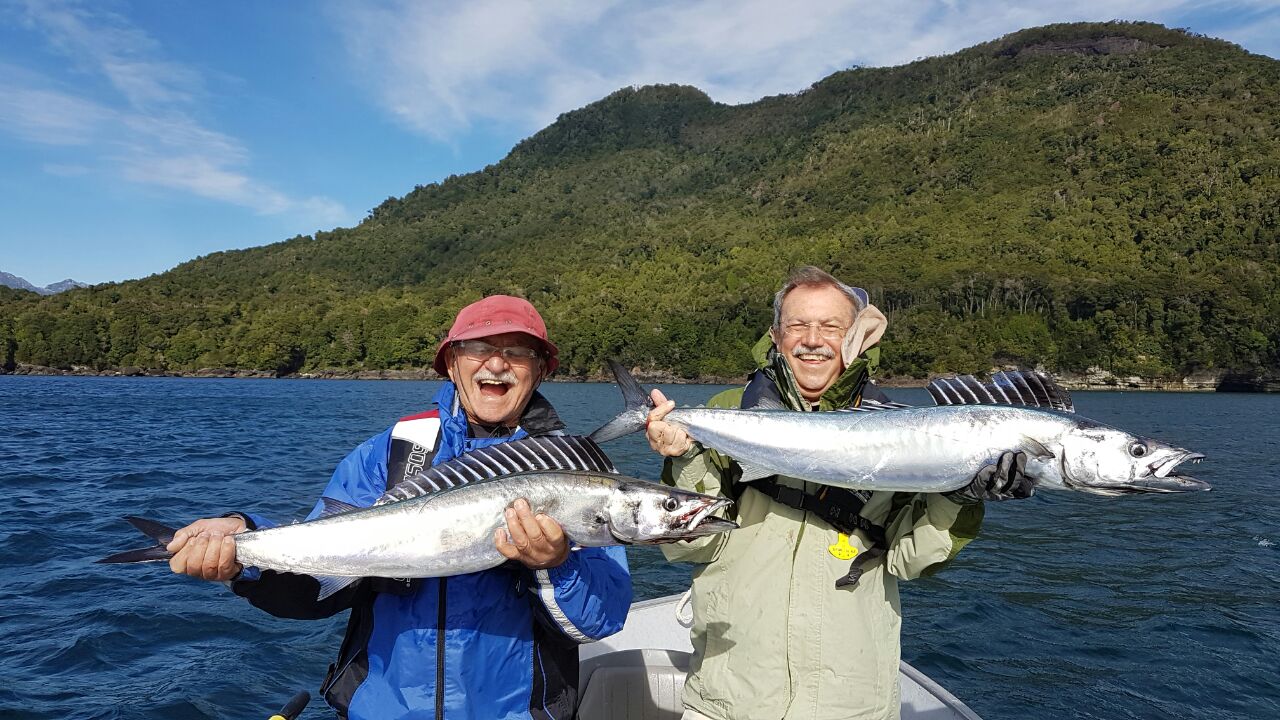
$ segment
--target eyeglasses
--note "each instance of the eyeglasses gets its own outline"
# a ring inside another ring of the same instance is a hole
[[[518,365],[529,364],[541,356],[541,352],[537,349],[518,345],[498,347],[480,340],[464,340],[462,341],[455,341],[452,345],[468,358],[473,360],[486,361],[494,355],[499,354],[509,363]]]
[[[819,336],[826,340],[842,339],[849,328],[834,324],[792,322],[782,327],[783,333],[788,336],[799,337],[808,335],[810,328],[815,329]]]

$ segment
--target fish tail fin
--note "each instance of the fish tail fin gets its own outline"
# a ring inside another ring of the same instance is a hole
[[[608,365],[615,377],[623,398],[625,408],[621,413],[592,433],[589,438],[598,443],[603,443],[644,429],[647,423],[648,412],[653,406],[648,394],[621,364],[613,360],[607,360]]]
[[[157,545],[122,552],[97,560],[96,563],[110,564],[121,563],[134,563],[167,560],[173,555],[165,548],[173,539],[176,530],[151,520],[134,516],[127,516],[123,518],[141,532],[155,541]]]

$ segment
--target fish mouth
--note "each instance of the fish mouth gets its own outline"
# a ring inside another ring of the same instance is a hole
[[[687,536],[694,537],[718,533],[737,528],[737,523],[713,516],[712,513],[732,505],[732,501],[724,498],[717,498],[706,501],[701,507],[694,509],[679,518],[684,527],[683,534]]]
[[[737,529],[740,527],[736,522],[716,517],[710,517],[703,520],[698,526],[691,528],[687,535],[693,537],[697,537],[715,534]]]
[[[1174,474],[1174,469],[1186,461],[1197,464],[1206,457],[1202,454],[1188,451],[1180,451],[1147,466],[1151,474],[1147,477],[1136,478],[1125,486],[1118,488],[1119,494],[1146,493],[1177,493],[1207,491],[1213,489],[1210,484],[1186,475]]]
[[[1180,493],[1212,490],[1212,485],[1203,481],[1187,476],[1171,475],[1163,478],[1151,478],[1135,480],[1128,486],[1117,488],[1117,494],[1156,493]]]
[[[1183,451],[1182,453],[1173,455],[1160,461],[1151,463],[1148,467],[1152,475],[1157,478],[1164,478],[1168,477],[1171,471],[1179,465],[1189,461],[1197,464],[1206,457],[1202,454],[1188,451]]]

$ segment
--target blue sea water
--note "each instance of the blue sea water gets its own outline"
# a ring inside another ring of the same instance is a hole
[[[341,637],[344,620],[305,622],[270,618],[217,585],[172,576],[164,566],[102,566],[91,560],[139,544],[141,536],[118,518],[132,513],[174,523],[246,508],[286,521],[304,516],[345,452],[399,417],[428,407],[435,383],[401,382],[0,376],[0,484],[6,498],[0,542],[0,718],[265,718],[300,688],[315,691]],[[987,718],[1280,718],[1280,505],[1277,501],[1280,396],[1134,393],[1075,393],[1080,414],[1203,452],[1210,458],[1194,470],[1216,490],[1195,495],[1106,498],[1046,491],[1027,501],[990,504],[982,535],[942,574],[903,585],[904,656]],[[589,431],[620,406],[613,385],[548,383],[543,390],[574,429]],[[680,592],[688,580],[688,567],[666,565],[656,549],[630,549],[637,598]],[[623,472],[654,479],[658,466],[641,439],[632,436],[606,448]],[[708,386],[663,386],[680,403],[699,403],[719,388]],[[303,718],[332,717],[320,700],[313,700]],[[923,391],[894,391],[894,399],[925,404]]]

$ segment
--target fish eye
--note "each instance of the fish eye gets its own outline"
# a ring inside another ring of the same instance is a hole
[[[1148,453],[1148,447],[1143,443],[1139,441],[1134,441],[1129,447],[1130,455],[1136,458],[1140,458],[1144,456]]]
[[[679,503],[674,497],[670,497],[665,500],[663,504],[663,508],[667,511],[675,511],[679,507]]]

